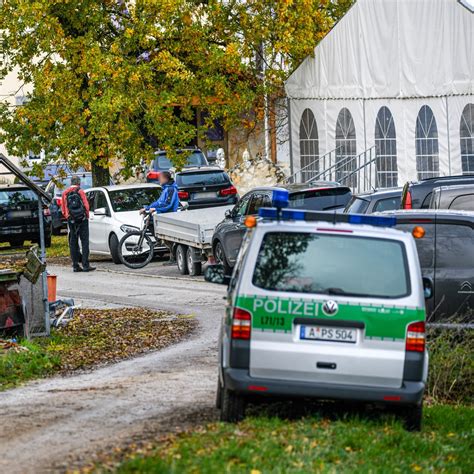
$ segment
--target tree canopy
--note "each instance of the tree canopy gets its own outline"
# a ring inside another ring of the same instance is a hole
[[[4,0],[0,10],[1,39],[0,46],[0,79],[13,70],[30,91],[22,105],[12,106],[6,102],[0,105],[0,140],[4,141],[10,153],[17,156],[43,152],[49,160],[64,160],[72,166],[92,166],[96,182],[104,182],[110,162],[121,160],[125,176],[143,159],[149,161],[157,148],[172,150],[187,144],[195,136],[196,128],[191,122],[192,108],[198,105],[207,109],[209,125],[218,118],[227,129],[241,122],[245,124],[263,116],[264,94],[275,94],[280,90],[285,79],[314,47],[350,5],[351,0],[195,0]],[[178,167],[183,157],[172,156]]]

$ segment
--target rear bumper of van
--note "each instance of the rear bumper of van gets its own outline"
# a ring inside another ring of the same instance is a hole
[[[366,402],[374,402],[415,405],[421,402],[425,388],[425,382],[404,381],[400,388],[381,388],[369,386],[360,386],[337,384],[323,384],[282,380],[261,379],[250,377],[247,369],[226,368],[223,372],[225,387],[230,390],[243,394],[269,396],[306,397],[329,400],[348,400]]]

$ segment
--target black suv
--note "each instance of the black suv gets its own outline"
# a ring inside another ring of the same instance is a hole
[[[0,242],[9,242],[11,246],[22,246],[26,240],[38,243],[40,241],[37,198],[34,192],[24,185],[15,184],[13,185],[0,185]],[[45,236],[45,244],[47,248],[51,245],[51,219],[49,209],[45,208],[43,212]]]
[[[425,232],[422,238],[415,239],[423,277],[429,278],[432,282],[433,292],[433,298],[426,300],[427,321],[445,321],[454,315],[458,317],[470,318],[469,322],[472,322],[474,305],[474,213],[444,210],[421,210],[403,211],[399,210],[394,213],[397,219],[396,228],[411,233],[415,226],[421,226]]]
[[[352,196],[350,188],[331,182],[316,182],[309,185],[291,185],[284,187],[269,187],[255,188],[244,195],[232,210],[227,210],[225,220],[218,224],[214,232],[212,241],[214,257],[223,266],[228,274],[234,265],[246,230],[244,222],[246,215],[258,215],[260,207],[272,207],[273,190],[285,189],[289,191],[289,208],[305,210],[337,210],[342,210],[347,204]]]
[[[404,187],[402,192],[401,209],[429,209],[433,189],[440,186],[447,186],[467,184],[474,184],[474,175],[460,175],[458,176],[450,176],[430,178],[416,182],[407,182]]]
[[[162,171],[168,171],[175,167],[174,166],[168,157],[166,151],[160,151],[155,153],[155,157],[152,162],[146,176],[146,182],[159,183],[159,176]],[[188,154],[186,161],[184,165],[184,169],[198,167],[208,166],[209,164],[205,156],[201,150],[196,148],[177,150],[177,154]]]
[[[193,168],[176,173],[175,180],[179,191],[178,193],[180,201],[187,202],[189,209],[194,209],[226,205],[232,205],[236,203],[239,197],[236,189],[227,173],[219,167],[204,167],[202,168]]]

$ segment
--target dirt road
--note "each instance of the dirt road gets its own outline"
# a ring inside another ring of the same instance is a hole
[[[212,417],[216,379],[216,345],[218,329],[223,307],[224,288],[195,279],[164,278],[97,271],[89,274],[74,274],[68,268],[49,267],[50,271],[58,275],[58,293],[62,296],[73,297],[86,305],[141,306],[195,315],[199,322],[199,332],[190,339],[165,350],[75,376],[38,381],[0,394],[1,417],[0,440],[0,472],[23,473],[62,471],[76,459],[92,459],[96,452],[122,444],[133,438],[166,432],[197,418]]]

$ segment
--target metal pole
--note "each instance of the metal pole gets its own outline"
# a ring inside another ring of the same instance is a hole
[[[289,146],[290,168],[290,174],[292,177],[294,173],[293,154],[293,146],[292,131],[291,110],[291,104],[289,96],[287,99],[287,114],[288,118],[289,140]]]
[[[39,221],[40,243],[40,259],[43,264],[47,263],[46,262],[45,241],[44,228],[43,207],[40,195],[37,195],[38,203],[38,217]],[[43,300],[43,305],[45,316],[45,332],[49,337],[50,331],[49,306],[48,299],[47,274],[46,269],[42,274]]]

